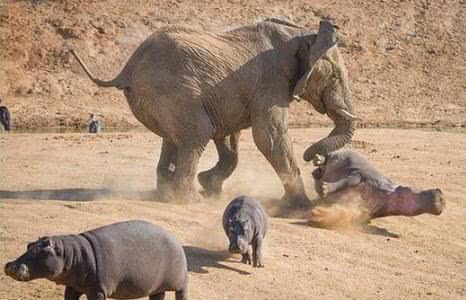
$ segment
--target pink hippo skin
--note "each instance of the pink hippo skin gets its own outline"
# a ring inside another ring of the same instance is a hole
[[[440,215],[445,206],[443,195],[440,189],[431,189],[422,191],[409,187],[400,186],[395,184],[373,167],[365,156],[353,150],[345,149],[341,149],[324,156],[316,155],[313,160],[314,165],[318,167],[312,173],[314,179],[316,191],[322,199],[333,195],[340,195],[347,192],[354,192],[360,195],[367,212],[369,220],[382,217],[399,215],[406,216],[414,216],[426,213],[436,215]]]

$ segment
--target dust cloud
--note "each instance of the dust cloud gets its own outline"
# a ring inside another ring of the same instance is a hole
[[[309,225],[315,227],[344,230],[359,230],[363,225],[368,223],[369,219],[368,211],[359,195],[348,193],[345,195],[339,195],[327,203],[322,203],[323,201],[315,206],[310,212],[308,216]]]

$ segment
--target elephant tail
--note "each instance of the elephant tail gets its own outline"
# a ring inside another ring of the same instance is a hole
[[[94,76],[88,69],[84,63],[74,49],[69,50],[71,53],[76,59],[85,72],[88,76],[94,83],[100,87],[114,87],[118,89],[123,89],[123,83],[121,73],[115,78],[113,80],[105,81],[99,79]]]

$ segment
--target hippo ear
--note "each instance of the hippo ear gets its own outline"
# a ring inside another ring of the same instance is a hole
[[[27,250],[29,250],[34,246],[35,242],[29,242],[27,245]]]
[[[46,237],[44,237],[43,240],[43,247],[52,247],[53,249],[53,244],[51,239]]]

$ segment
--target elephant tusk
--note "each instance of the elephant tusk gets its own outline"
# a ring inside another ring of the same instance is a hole
[[[362,120],[362,119],[350,113],[346,110],[340,108],[336,110],[337,113],[345,119],[348,120]]]

